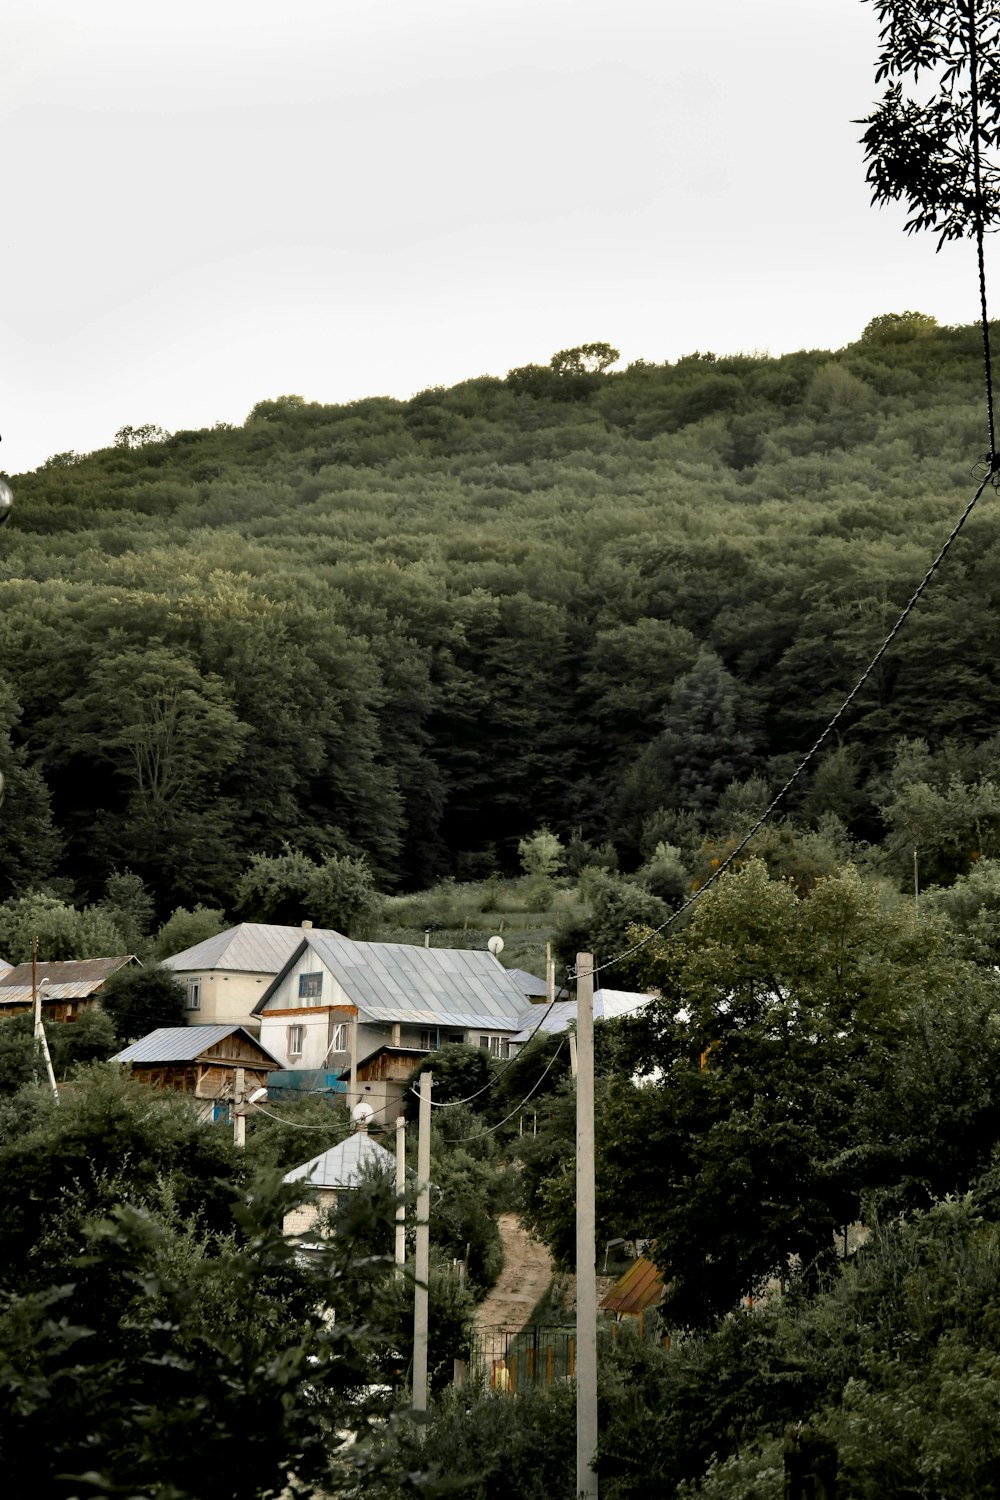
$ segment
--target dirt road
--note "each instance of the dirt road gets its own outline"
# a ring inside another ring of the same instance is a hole
[[[476,1325],[479,1330],[501,1328],[516,1333],[524,1326],[533,1308],[548,1286],[553,1272],[552,1260],[547,1247],[531,1237],[514,1214],[501,1214],[499,1224],[505,1257],[504,1268],[498,1281],[477,1309]]]

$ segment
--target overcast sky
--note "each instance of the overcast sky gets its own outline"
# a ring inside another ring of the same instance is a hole
[[[628,359],[672,360],[686,353],[843,347],[878,313],[916,308],[947,322],[973,322],[979,310],[971,243],[935,252],[933,236],[904,236],[902,211],[870,208],[856,121],[874,102],[875,18],[860,0],[324,0],[5,0],[2,99],[0,466],[15,474],[58,452],[108,446],[120,425],[152,422],[171,430],[242,421],[256,400],[289,392],[333,403],[381,393],[399,395],[536,360],[578,342],[609,341]]]

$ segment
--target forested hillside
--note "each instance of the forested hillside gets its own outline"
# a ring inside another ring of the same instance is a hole
[[[15,478],[16,512],[0,536],[0,764],[9,788],[0,833],[0,901],[56,876],[77,901],[96,899],[113,869],[140,874],[164,916],[180,902],[223,905],[252,856],[293,846],[312,856],[366,855],[383,889],[414,889],[450,873],[471,878],[516,868],[518,840],[539,827],[615,845],[624,869],[637,868],[662,842],[692,850],[707,833],[721,838],[785,776],[856,680],[972,492],[985,444],[979,333],[906,313],[876,319],[850,347],[785,356],[694,354],[675,363],[610,370],[615,351],[595,344],[516,371],[414,396],[325,407],[290,396],[259,402],[243,425],[174,433],[124,426],[113,449],[53,456],[38,472]],[[907,879],[916,844],[929,880],[948,884],[982,854],[1000,854],[1000,798],[990,781],[1000,722],[995,626],[1000,600],[1000,526],[991,490],[830,748],[788,808],[806,826],[835,813],[852,836],[882,847],[886,868]]]

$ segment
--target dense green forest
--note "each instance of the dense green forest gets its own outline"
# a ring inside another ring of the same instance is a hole
[[[0,837],[0,900],[44,883],[79,903],[97,900],[114,870],[142,876],[161,920],[180,903],[231,908],[234,885],[254,855],[277,855],[286,843],[313,858],[364,857],[383,891],[417,889],[447,875],[477,878],[516,870],[518,840],[540,827],[614,849],[623,870],[636,870],[664,843],[694,856],[707,837],[722,839],[781,781],[856,680],[972,492],[985,443],[979,333],[903,313],[878,318],[848,348],[783,356],[703,354],[616,371],[607,345],[564,351],[550,362],[415,395],[326,407],[291,396],[259,402],[242,426],[173,433],[123,426],[114,447],[81,457],[67,452],[13,481],[17,506],[0,539],[0,761],[8,791]],[[899,881],[911,876],[914,844],[929,882],[948,883],[1000,847],[1000,809],[991,778],[1000,705],[993,632],[1000,590],[997,510],[989,490],[949,559],[843,725],[845,743],[828,746],[785,809],[805,828],[835,815],[850,837],[880,850]]]

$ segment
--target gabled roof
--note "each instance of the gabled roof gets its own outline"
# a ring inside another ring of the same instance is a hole
[[[277,1068],[282,1066],[249,1030],[239,1025],[227,1024],[202,1025],[158,1028],[116,1054],[111,1060],[132,1063],[175,1063],[196,1061],[220,1042],[235,1034],[250,1044]]]
[[[366,1171],[373,1166],[381,1171],[395,1170],[395,1158],[364,1132],[356,1131],[342,1142],[287,1173],[282,1181],[289,1183],[305,1180],[311,1187],[328,1189],[347,1188],[358,1185],[362,1181]]]
[[[108,978],[120,968],[138,962],[132,954],[106,958],[36,962],[36,982],[46,1002],[87,999],[100,990]],[[28,962],[10,968],[0,975],[0,1004],[30,1003],[32,999],[32,964]]]
[[[0,975],[2,975],[12,968],[12,965],[7,961],[0,957]]]
[[[318,936],[338,939],[342,935],[331,929],[307,929],[300,926],[287,926],[247,922],[237,925],[163,960],[163,965],[175,971],[204,970],[275,974],[285,965],[291,955],[301,944],[306,933],[311,932]]]
[[[384,1056],[390,1058],[395,1057],[409,1059],[414,1063],[429,1055],[431,1049],[423,1047],[396,1046],[386,1043],[377,1047],[358,1059],[357,1070],[359,1078],[365,1077],[362,1070],[379,1058]],[[350,1063],[336,1073],[338,1080],[349,1079],[352,1071]]]
[[[266,1013],[269,1001],[307,948],[332,975],[344,998],[339,1003],[356,1005],[361,1023],[397,1023],[513,1031],[524,1008],[524,995],[514,979],[493,955],[486,950],[430,948],[419,945],[355,942],[345,938],[329,939],[307,931],[304,940],[254,1008],[253,1015]]]
[[[550,1009],[537,1003],[522,1011],[519,1020],[520,1029],[510,1040],[525,1043],[538,1031],[549,1033],[563,1033],[577,1018],[577,1001],[557,1001]],[[613,1019],[639,1011],[654,995],[602,989],[594,992],[594,1020]]]
[[[510,968],[506,971],[517,984],[523,994],[532,997],[545,998],[547,994],[547,988],[545,980],[541,979],[527,971],[519,968]]]

